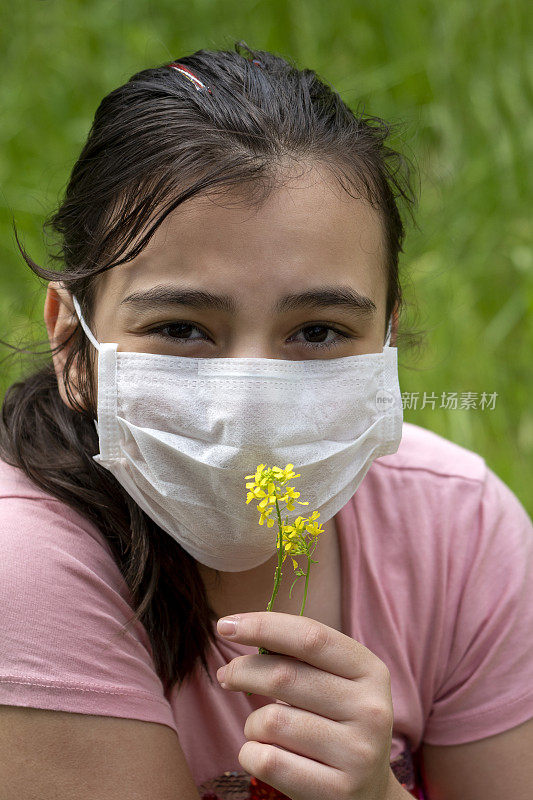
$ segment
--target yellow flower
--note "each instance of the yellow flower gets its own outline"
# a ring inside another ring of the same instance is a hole
[[[256,498],[262,501],[258,506],[258,510],[262,510],[268,505],[275,505],[277,501],[284,501],[290,497],[295,491],[289,487],[289,494],[287,497],[287,490],[283,491],[281,487],[286,480],[287,476],[295,474],[286,468],[282,470],[278,467],[267,469],[264,465],[260,465],[254,475],[245,476],[246,479],[253,479],[253,481],[246,483],[246,488],[249,490],[247,494],[247,504]]]
[[[279,530],[276,545],[278,552],[278,565],[276,572],[274,590],[267,610],[271,610],[281,577],[281,564],[285,562],[287,555],[291,557],[296,579],[306,575],[306,587],[300,614],[303,614],[307,593],[307,583],[311,563],[316,563],[311,557],[316,545],[316,537],[325,531],[316,521],[320,515],[316,510],[308,517],[298,516],[289,526],[287,516],[284,525],[281,519],[280,503],[285,503],[285,510],[293,511],[295,502],[301,505],[309,505],[309,501],[299,501],[300,493],[292,486],[287,485],[288,481],[301,476],[294,472],[294,464],[287,464],[284,469],[277,466],[268,467],[264,464],[259,464],[254,474],[245,476],[247,493],[246,500],[247,505],[253,500],[257,500],[257,509],[260,515],[259,524],[263,525],[266,521],[267,527],[272,527],[276,519],[271,517],[274,507]],[[296,555],[306,555],[308,563],[307,576],[295,559]]]
[[[306,526],[306,531],[312,535],[312,536],[316,536],[319,534],[324,532],[323,527],[319,526],[314,522],[313,522]]]

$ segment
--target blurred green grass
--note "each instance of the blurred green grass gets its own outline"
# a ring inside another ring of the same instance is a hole
[[[410,226],[401,259],[407,307],[404,323],[427,331],[422,349],[400,352],[400,381],[403,392],[436,393],[436,407],[405,409],[404,417],[481,454],[533,515],[533,323],[533,262],[529,219],[531,204],[532,83],[531,18],[525,0],[466,2],[367,0],[351,2],[312,0],[228,1],[197,0],[193,3],[95,0],[25,0],[0,7],[0,109],[0,336],[14,344],[44,339],[42,313],[45,287],[30,273],[16,247],[11,220],[13,214],[23,244],[36,262],[50,265],[41,226],[46,216],[56,207],[102,97],[139,70],[201,49],[233,48],[234,41],[242,38],[252,47],[272,50],[320,73],[354,109],[361,102],[366,113],[406,124],[391,142],[416,161],[420,172],[421,195],[417,218],[420,231]],[[495,409],[439,409],[441,393],[497,392]],[[30,364],[18,357],[0,362],[0,395]]]

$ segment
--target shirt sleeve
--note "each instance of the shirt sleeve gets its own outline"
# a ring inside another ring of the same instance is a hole
[[[457,616],[448,622],[453,628],[445,678],[437,689],[423,736],[424,742],[435,745],[461,744],[494,735],[515,727],[533,717],[533,525],[525,510],[515,495],[491,470],[487,468],[480,499],[477,530],[466,532],[471,538],[468,559],[460,567],[462,571],[462,584]]]
[[[154,667],[149,639],[143,625],[137,621],[123,632],[122,627],[133,614],[128,588],[104,538],[88,521],[58,500],[21,497],[2,497],[0,504],[0,704],[135,719],[166,724],[177,732],[172,710]]]

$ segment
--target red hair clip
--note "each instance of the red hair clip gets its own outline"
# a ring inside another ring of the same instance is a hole
[[[170,62],[167,66],[175,69],[183,74],[195,87],[199,92],[202,88],[207,90],[211,95],[212,93],[211,89],[207,86],[186,66],[178,62]]]

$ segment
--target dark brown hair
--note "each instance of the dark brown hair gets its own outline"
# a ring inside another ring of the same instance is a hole
[[[409,160],[385,144],[393,126],[381,119],[352,111],[334,90],[310,69],[300,70],[291,62],[268,51],[251,51],[244,42],[236,42],[234,52],[201,50],[177,60],[193,71],[212,91],[197,90],[188,79],[167,64],[142,70],[107,95],[97,108],[88,138],[73,169],[60,207],[43,225],[59,235],[59,249],[49,257],[62,265],[58,271],[36,265],[20,244],[13,221],[17,243],[25,261],[38,277],[59,282],[78,297],[85,319],[91,325],[95,282],[99,273],[137,257],[165,217],[182,202],[203,192],[248,191],[260,203],[279,179],[282,163],[313,163],[325,166],[351,196],[366,198],[381,214],[386,245],[387,298],[386,318],[403,303],[397,263],[405,233],[397,200],[411,213],[415,204]],[[95,353],[79,325],[67,339],[48,352],[45,365],[9,388],[4,399],[0,429],[0,457],[23,470],[36,485],[78,511],[98,527],[108,542],[131,593],[135,613],[128,624],[139,618],[151,640],[155,666],[166,691],[181,683],[200,665],[208,672],[206,655],[214,637],[215,614],[209,605],[195,559],[142,511],[110,473],[91,458],[99,449],[95,426],[96,408],[93,372]],[[61,400],[50,354],[70,345],[63,373],[72,410]],[[68,371],[77,360],[81,404],[73,394]],[[156,211],[159,215],[140,240]]]

